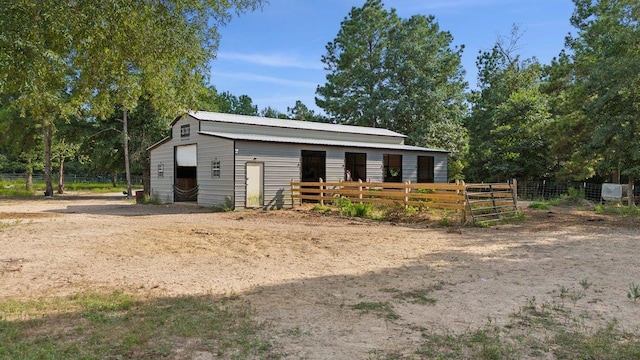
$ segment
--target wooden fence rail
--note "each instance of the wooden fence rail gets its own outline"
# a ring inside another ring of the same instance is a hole
[[[305,200],[311,200],[318,201],[321,205],[335,201],[338,197],[347,198],[354,202],[380,204],[394,204],[419,207],[425,209],[463,210],[462,220],[466,222],[466,215],[471,213],[474,223],[478,220],[487,221],[502,219],[503,215],[513,214],[517,211],[516,182],[508,183],[476,184],[467,184],[463,182],[449,183],[391,183],[355,182],[325,182],[321,180],[317,182],[307,182],[291,181],[291,192],[294,205]]]
[[[399,204],[405,206],[413,206],[425,208],[460,210],[465,210],[464,183],[451,184],[447,183],[384,183],[362,182],[305,182],[291,181],[291,192],[294,202],[304,200],[316,200],[322,205],[335,200],[340,197],[347,198],[355,202],[382,204]]]

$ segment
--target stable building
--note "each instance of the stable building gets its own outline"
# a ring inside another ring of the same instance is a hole
[[[386,129],[332,124],[198,111],[178,116],[171,124],[171,135],[150,147],[151,174],[150,185],[151,197],[163,203],[190,201],[202,206],[214,206],[230,204],[235,208],[280,208],[292,206],[290,180],[310,182],[324,181],[335,182],[343,180],[378,182],[447,182],[447,159],[449,151],[404,145],[406,136]]]

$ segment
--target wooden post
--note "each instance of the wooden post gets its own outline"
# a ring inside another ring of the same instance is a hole
[[[294,188],[293,179],[291,179],[290,182],[290,191],[292,204],[292,208],[294,208],[295,204],[294,193]]]
[[[465,203],[464,210],[463,208],[462,222],[463,224],[466,223],[467,219],[467,207],[469,208],[469,212],[471,212],[470,204],[467,203],[466,194],[466,185],[463,179],[460,182],[460,185],[462,189],[462,195],[464,198],[463,202]]]
[[[323,179],[321,178],[319,178],[319,181],[321,184],[319,188],[320,190],[320,205],[323,206],[324,206],[324,194],[323,189],[324,191],[324,186],[322,185],[323,181]]]
[[[358,190],[359,190],[358,198],[360,199],[360,203],[362,203],[363,196],[362,191],[363,191],[362,182],[363,184],[362,179],[360,179],[358,180],[359,184]]]
[[[518,210],[517,201],[518,196],[517,191],[517,179],[514,178],[512,182],[512,187],[514,206],[514,210],[516,211]]]
[[[404,198],[404,205],[405,209],[408,209],[408,203],[409,199],[408,195],[410,191],[409,185],[404,188],[405,197]],[[408,185],[412,182],[409,180],[408,179],[405,183],[405,185]]]

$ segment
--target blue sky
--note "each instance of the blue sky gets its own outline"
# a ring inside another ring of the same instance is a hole
[[[321,56],[326,53],[325,45],[334,39],[340,28],[340,23],[349,13],[352,7],[361,7],[366,0],[272,0],[263,9],[234,18],[227,26],[220,29],[221,40],[217,58],[211,64],[210,84],[214,85],[219,92],[228,91],[237,96],[248,95],[261,110],[269,105],[283,113],[299,99],[312,110],[319,111],[315,104],[315,91],[317,86],[325,83],[326,72],[321,61]],[[573,29],[569,22],[574,6],[570,0],[383,0],[386,9],[394,8],[402,19],[416,14],[433,15],[443,31],[448,31],[454,36],[453,45],[465,45],[462,61],[470,87],[474,88],[477,82],[475,61],[479,51],[491,49],[499,36],[508,37],[513,24],[517,24],[524,33],[519,42],[521,55],[526,58],[535,57],[547,65],[563,49],[565,36]]]

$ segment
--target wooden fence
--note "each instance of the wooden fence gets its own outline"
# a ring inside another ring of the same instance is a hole
[[[517,211],[517,184],[515,180],[511,183],[477,184],[467,184],[463,182],[449,183],[387,183],[349,182],[301,182],[291,180],[291,193],[294,204],[299,203],[303,200],[311,200],[318,201],[321,205],[334,201],[338,198],[347,198],[354,202],[381,204],[396,204],[406,206],[413,206],[425,209],[463,210],[462,222],[466,221],[466,215],[471,214],[473,222],[498,220]]]
[[[396,204],[426,208],[461,210],[465,209],[464,183],[391,183],[351,182],[303,182],[291,181],[291,192],[294,202],[304,200],[316,200],[322,205],[335,200],[340,197],[347,198],[354,202],[381,204]]]

